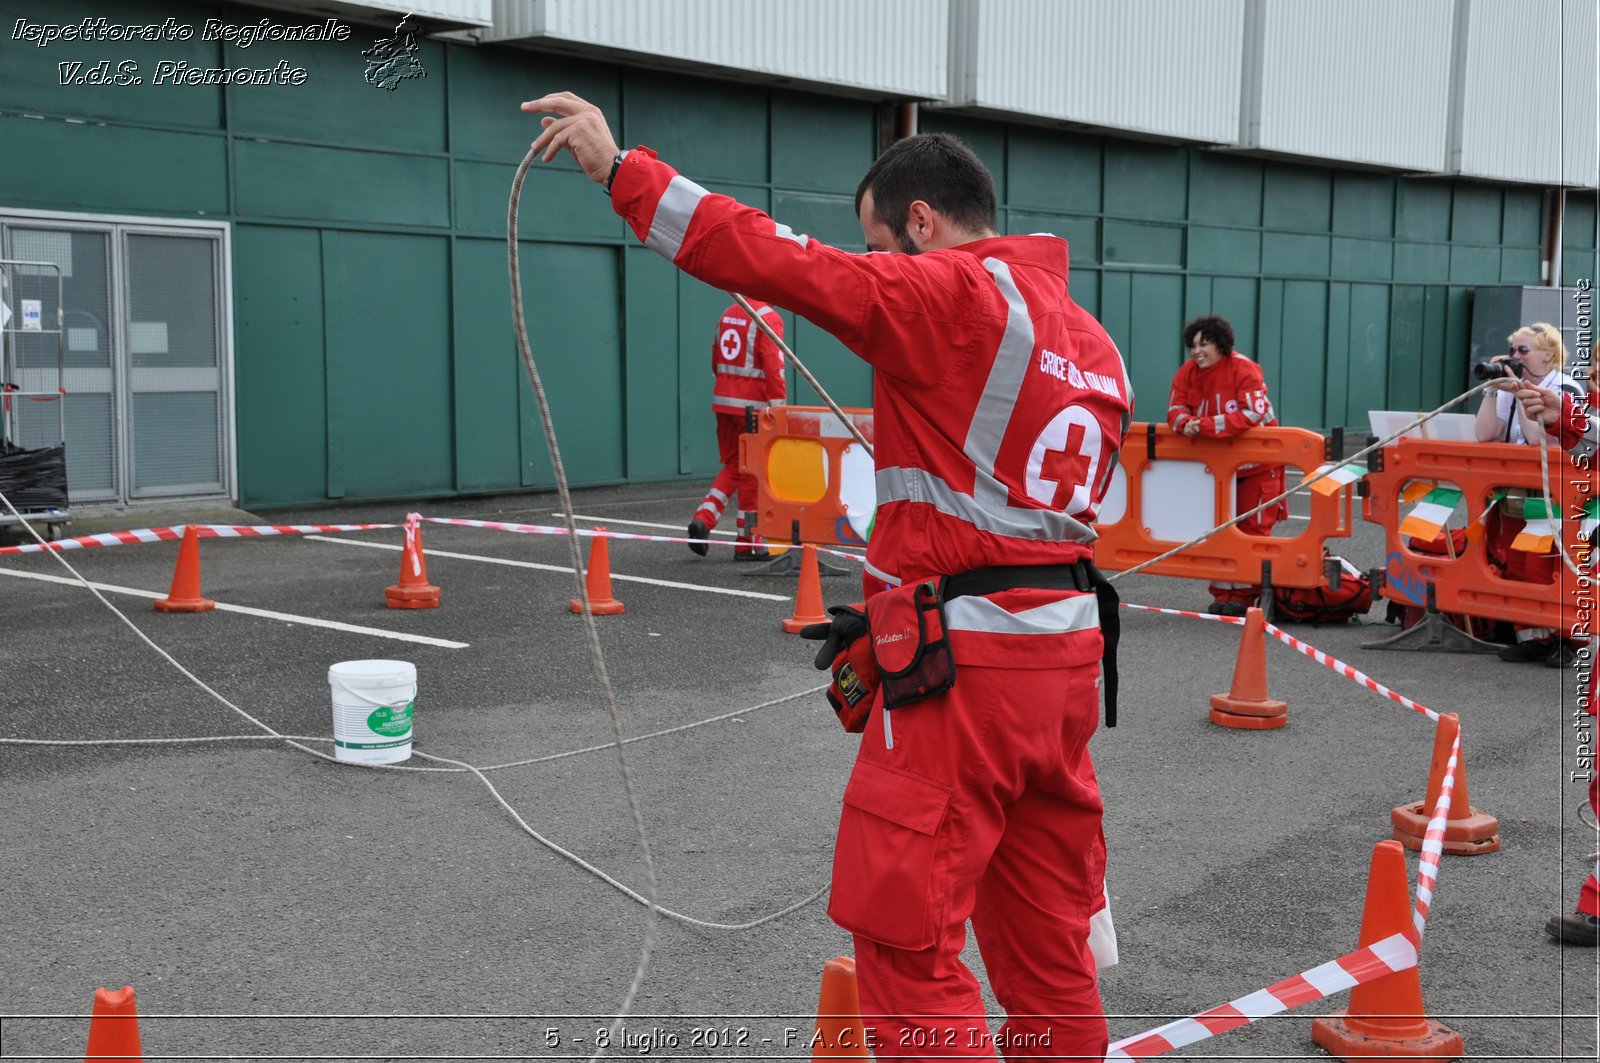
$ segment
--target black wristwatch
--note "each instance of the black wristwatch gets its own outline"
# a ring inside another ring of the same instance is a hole
[[[626,152],[620,150],[614,158],[612,166],[603,186],[606,195],[610,196],[613,182],[623,161]]]

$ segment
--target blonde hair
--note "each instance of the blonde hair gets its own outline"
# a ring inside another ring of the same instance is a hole
[[[1520,327],[1507,338],[1507,343],[1512,342],[1518,334],[1527,333],[1534,337],[1533,347],[1539,350],[1551,353],[1553,357],[1552,368],[1558,368],[1563,365],[1566,353],[1559,329],[1555,326],[1544,322],[1537,322]]]

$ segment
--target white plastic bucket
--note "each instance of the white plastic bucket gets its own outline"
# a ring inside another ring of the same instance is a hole
[[[409,662],[389,660],[357,660],[330,665],[328,676],[332,691],[333,731],[336,760],[368,764],[387,764],[405,761],[411,756],[414,704],[417,687],[415,666]]]

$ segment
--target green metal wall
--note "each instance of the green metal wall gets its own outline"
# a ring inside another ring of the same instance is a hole
[[[425,76],[388,93],[365,84],[359,52],[378,31],[356,25],[350,43],[258,44],[251,51],[202,42],[5,48],[0,127],[9,158],[29,160],[0,178],[0,207],[231,220],[240,504],[260,508],[362,498],[416,498],[549,487],[552,470],[513,339],[504,240],[507,193],[535,125],[516,105],[554,88],[570,88],[604,107],[624,144],[648,143],[696,181],[771,211],[798,231],[853,250],[862,245],[851,207],[856,180],[874,156],[877,110],[869,103],[716,82],[510,49],[423,43]],[[1055,231],[1072,241],[1075,298],[1100,315],[1130,361],[1143,418],[1161,417],[1185,317],[1215,310],[1234,322],[1241,348],[1260,359],[1286,424],[1365,426],[1367,408],[1430,407],[1462,390],[1471,287],[1537,283],[1540,199],[1536,189],[1348,172],[923,112],[923,127],[964,135],[996,172],[1008,231]],[[529,329],[571,480],[578,484],[699,479],[716,466],[707,363],[714,321],[729,297],[681,275],[635,242],[592,185],[567,162],[535,166],[524,185],[519,232]],[[59,86],[56,63],[116,55],[152,70],[157,59],[185,59],[198,66],[267,66],[281,57],[310,71],[302,87]],[[830,337],[788,315],[789,342],[841,403],[870,403],[871,373]],[[154,1],[119,4],[118,18],[129,23],[286,16],[214,4]],[[1567,280],[1594,276],[1595,199],[1569,197]],[[88,0],[12,0],[11,17],[63,23],[105,13]],[[791,372],[791,402],[815,399]]]

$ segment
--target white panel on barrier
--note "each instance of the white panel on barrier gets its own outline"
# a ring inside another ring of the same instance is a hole
[[[1110,526],[1117,523],[1123,519],[1127,509],[1127,474],[1125,469],[1120,465],[1114,469],[1112,478],[1098,511],[1097,524]]]
[[[1152,538],[1174,542],[1185,542],[1211,530],[1215,525],[1214,516],[1215,478],[1207,467],[1197,462],[1177,461],[1155,461],[1146,466],[1142,482],[1142,498],[1158,503],[1145,505],[1140,517]]]

